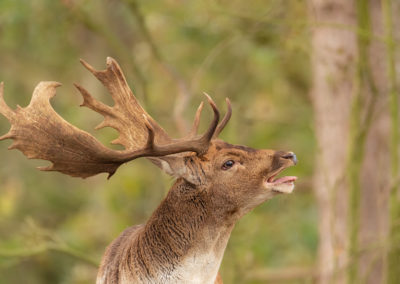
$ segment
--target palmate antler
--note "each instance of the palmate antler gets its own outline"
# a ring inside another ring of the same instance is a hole
[[[201,136],[196,136],[202,105],[198,109],[191,133],[187,137],[180,139],[171,139],[168,135],[140,105],[132,93],[118,64],[113,58],[107,58],[107,69],[98,71],[82,60],[81,63],[107,88],[115,102],[115,106],[108,106],[96,100],[82,87],[76,84],[75,85],[85,99],[82,105],[88,107],[104,116],[104,120],[96,129],[109,126],[116,129],[119,133],[119,137],[111,143],[123,145],[126,150],[120,151],[110,149],[106,147],[90,134],[72,125],[66,121],[55,112],[50,103],[50,99],[56,95],[56,87],[62,85],[56,82],[42,82],[38,84],[34,91],[30,104],[25,109],[18,106],[16,110],[12,110],[5,102],[3,96],[3,82],[0,86],[0,111],[11,123],[11,130],[0,139],[14,139],[13,143],[8,149],[18,149],[31,159],[44,159],[52,162],[51,166],[39,168],[46,171],[58,171],[71,176],[84,178],[105,172],[111,176],[121,164],[140,157],[157,157],[184,152],[194,152],[200,155],[206,152],[212,139],[220,133],[230,118],[231,110],[229,100],[227,100],[228,108],[227,113],[219,125],[219,112],[213,100],[207,95],[208,101],[214,111],[214,117],[207,131]]]

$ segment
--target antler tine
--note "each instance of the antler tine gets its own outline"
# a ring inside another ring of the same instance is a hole
[[[1,82],[0,85],[0,113],[4,115],[6,118],[10,120],[15,114],[13,110],[5,103],[4,98],[4,82]],[[2,138],[5,139],[7,138]]]
[[[155,136],[154,129],[146,115],[143,114],[144,122],[145,120],[145,125],[148,131],[148,136],[146,144],[145,149],[153,149],[154,147],[154,142]]]
[[[6,117],[9,121],[12,121],[15,114],[15,112],[5,103],[4,98],[4,82],[1,82],[0,85],[0,113]],[[7,134],[0,136],[0,141],[12,138],[13,136],[11,132],[8,132]]]
[[[212,108],[214,113],[214,117],[213,120],[205,134],[201,137],[202,141],[206,141],[209,142],[213,137],[219,122],[220,114],[215,103],[212,99],[207,93],[203,92],[203,93],[207,98],[209,103]]]
[[[196,112],[195,118],[193,123],[191,131],[190,131],[188,136],[191,137],[195,137],[197,134],[200,121],[201,114],[204,104],[204,102],[201,102]]]
[[[142,149],[122,154],[119,160],[121,162],[127,162],[140,157],[157,157],[184,152],[194,152],[200,155],[204,154],[208,149],[211,140],[218,125],[220,115],[216,105],[209,95],[205,94],[207,97],[209,103],[212,108],[214,113],[214,117],[208,129],[201,137],[193,139],[194,138],[176,140],[176,141],[166,145],[156,145],[154,142],[154,129],[152,121],[150,121],[146,115],[143,115],[146,127],[148,131],[148,136],[146,146]],[[200,114],[201,109],[196,116]]]
[[[232,113],[232,107],[229,98],[226,98],[227,110],[227,111],[224,116],[220,123],[218,125],[213,135],[213,139],[214,138],[218,137],[229,121],[231,117]],[[202,110],[204,104],[201,101],[201,103],[197,110],[193,124],[191,131],[189,133],[188,137],[195,137],[197,134],[198,129]],[[209,98],[210,98],[208,94],[204,94]]]
[[[228,97],[227,99],[226,97],[227,111],[224,117],[220,123],[219,123],[215,132],[214,135],[215,138],[219,136],[219,135],[225,127],[226,125],[229,121],[231,117],[232,113],[232,108],[231,103]]]
[[[131,152],[141,148],[147,140],[145,121],[142,115],[145,114],[149,121],[153,122],[152,124],[155,135],[155,142],[162,144],[167,144],[173,141],[168,135],[147,113],[141,106],[135,97],[128,85],[124,75],[118,63],[112,58],[108,57],[106,61],[107,68],[103,70],[97,70],[88,63],[81,59],[81,64],[97,78],[108,90],[114,102],[114,106],[109,106],[97,100],[86,90],[82,87],[76,84],[75,85],[82,95],[84,100],[82,105],[91,109],[103,115],[104,119],[96,128],[111,127],[115,129],[119,132],[119,137],[110,143],[115,144],[121,144]]]
[[[106,115],[112,113],[112,109],[110,106],[106,105],[105,104],[94,99],[87,90],[75,82],[74,85],[78,90],[81,94],[84,100],[81,104],[80,106],[84,106],[89,108],[103,115]]]

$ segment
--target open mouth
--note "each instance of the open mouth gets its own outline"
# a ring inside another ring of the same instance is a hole
[[[293,191],[294,187],[294,183],[297,179],[297,177],[295,176],[286,176],[278,178],[275,177],[283,170],[283,168],[265,180],[264,184],[267,188],[272,190],[273,191],[281,193],[290,193]]]

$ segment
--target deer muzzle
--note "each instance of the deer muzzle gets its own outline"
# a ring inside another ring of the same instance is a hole
[[[275,160],[275,165],[277,169],[271,173],[269,177],[266,178],[264,185],[267,189],[280,193],[291,193],[294,189],[294,183],[298,178],[295,176],[287,176],[276,178],[278,174],[279,174],[284,170],[289,167],[296,165],[298,161],[296,155],[292,152],[283,152],[277,151],[274,156]]]

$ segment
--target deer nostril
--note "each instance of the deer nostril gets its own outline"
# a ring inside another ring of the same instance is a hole
[[[288,159],[292,160],[294,164],[297,164],[297,159],[296,155],[292,152],[288,152],[288,153],[282,156],[282,158],[287,159]]]

